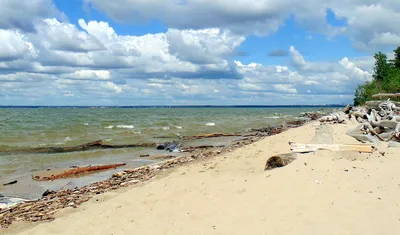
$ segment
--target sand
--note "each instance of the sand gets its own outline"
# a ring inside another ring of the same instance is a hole
[[[304,126],[286,131],[278,135],[269,137],[250,145],[237,149],[232,152],[182,166],[166,172],[151,180],[132,187],[111,192],[98,196],[76,209],[66,209],[56,214],[57,219],[49,223],[15,224],[0,233],[9,234],[139,234],[298,234],[335,234],[400,234],[400,148],[387,148],[386,142],[379,146],[377,151],[371,154],[352,152],[338,152],[320,151],[313,153],[299,155],[297,159],[287,166],[269,171],[264,171],[265,162],[271,155],[290,152],[288,141],[310,144],[314,137],[316,123],[311,123]],[[333,143],[354,144],[359,143],[345,133],[348,129],[354,127],[356,123],[331,125],[331,131],[330,138]],[[385,152],[384,157],[378,152]]]

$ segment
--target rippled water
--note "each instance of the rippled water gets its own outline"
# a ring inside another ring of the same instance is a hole
[[[292,120],[303,112],[319,110],[322,108],[37,108],[33,109],[27,108],[2,108],[0,112],[0,149],[8,149],[53,146],[68,146],[77,145],[101,139],[108,144],[159,143],[175,139],[177,135],[186,136],[220,132],[224,133],[243,132],[252,128],[257,128],[280,124],[286,120]],[[100,150],[85,152],[80,152],[53,154],[0,154],[0,181],[26,176],[37,170],[44,170],[48,168],[67,167],[73,165],[89,165],[122,162],[128,163],[129,167],[150,163],[137,157],[141,154],[157,151],[153,149],[140,148],[135,149]]]

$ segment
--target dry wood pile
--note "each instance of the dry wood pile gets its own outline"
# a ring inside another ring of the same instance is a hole
[[[347,133],[351,136],[362,142],[371,142],[377,144],[381,141],[390,142],[388,141],[400,142],[400,107],[398,107],[392,102],[388,100],[379,103],[378,107],[376,109],[372,108],[360,107],[350,107],[345,111],[349,118],[355,118],[360,124],[355,129],[351,130]]]

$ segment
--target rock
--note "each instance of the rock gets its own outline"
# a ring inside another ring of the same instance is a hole
[[[57,192],[50,190],[46,190],[42,195],[42,197],[45,197],[49,195],[55,194]]]
[[[127,173],[125,172],[121,172],[113,174],[113,177],[117,178],[121,178],[126,177]]]
[[[270,170],[275,168],[279,168],[285,166],[290,163],[297,158],[295,153],[285,153],[287,154],[282,154],[270,157],[267,161],[265,166],[264,170]]]

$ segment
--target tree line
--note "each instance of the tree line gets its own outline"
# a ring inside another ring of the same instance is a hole
[[[361,85],[358,85],[355,92],[354,105],[358,105],[363,104],[367,101],[372,99],[372,95],[379,93],[396,93],[400,92],[400,46],[394,50],[394,59],[388,60],[387,55],[381,52],[379,52],[374,55],[375,63],[373,74],[373,79],[370,81],[368,81]]]

